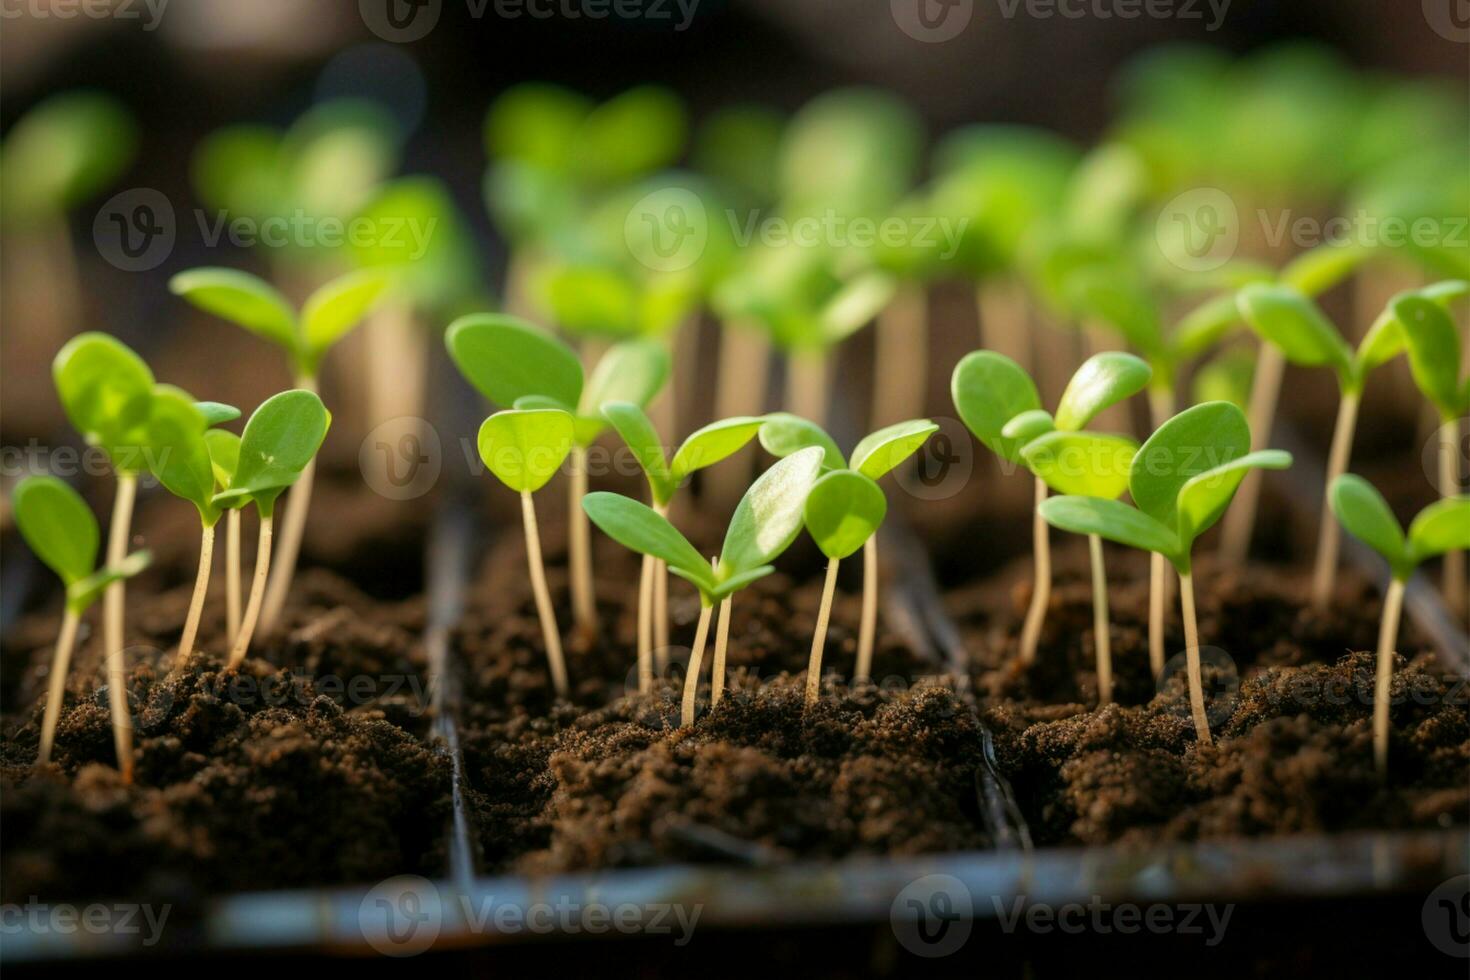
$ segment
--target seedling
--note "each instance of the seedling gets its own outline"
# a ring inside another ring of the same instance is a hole
[[[259,406],[251,416],[240,439],[237,464],[226,488],[210,498],[214,508],[233,508],[253,501],[260,519],[255,568],[248,602],[229,654],[228,666],[235,668],[244,660],[259,619],[271,560],[274,509],[277,498],[307,473],[326,435],[332,418],[315,393],[301,388],[276,394]]]
[[[1426,507],[1412,521],[1406,536],[1386,501],[1368,481],[1349,473],[1335,478],[1330,495],[1332,509],[1346,530],[1382,555],[1389,564],[1390,582],[1385,597],[1378,642],[1373,725],[1375,763],[1380,774],[1386,777],[1388,757],[1390,692],[1392,660],[1406,584],[1417,566],[1432,556],[1470,549],[1470,496],[1446,497]]]
[[[27,477],[16,486],[12,500],[16,523],[24,539],[41,561],[61,578],[66,590],[65,610],[53,658],[40,739],[37,765],[49,763],[64,693],[66,678],[77,635],[80,618],[111,583],[130,577],[146,568],[150,559],[148,551],[135,552],[116,564],[95,570],[100,534],[96,518],[77,492],[60,480],[49,476]]]
[[[814,447],[799,451],[776,463],[754,482],[737,506],[728,528],[721,553],[714,563],[706,560],[668,520],[646,505],[617,494],[602,492],[589,494],[582,504],[594,523],[616,541],[630,549],[665,561],[672,572],[693,584],[701,595],[701,614],[684,683],[681,711],[681,726],[693,725],[700,669],[714,605],[775,570],[770,564],[789,547],[801,531],[806,500],[821,471],[822,451]],[[719,631],[715,656],[717,673],[724,663],[725,628]],[[723,675],[711,680],[723,690]],[[728,622],[727,607],[722,607],[722,619]]]
[[[1055,418],[1040,409],[1015,417],[1001,430],[1004,437],[1022,438],[1021,459],[1028,469],[1051,489],[1060,493],[1115,500],[1127,489],[1128,472],[1138,444],[1129,437],[1083,431],[1083,427],[1108,407],[1146,388],[1152,371],[1142,359],[1126,353],[1111,352],[1094,355],[1081,366],[1062,395]],[[1104,706],[1112,701],[1112,672],[1106,576],[1101,539],[1096,535],[1088,536],[1093,585],[1094,626],[1100,701]],[[1163,672],[1163,596],[1155,581],[1151,595],[1150,654],[1155,676]]]
[[[352,331],[378,303],[390,281],[382,271],[366,270],[350,273],[326,283],[310,295],[298,314],[278,290],[260,278],[242,271],[208,266],[178,274],[170,280],[170,290],[204,311],[218,316],[280,346],[285,351],[299,389],[316,392],[320,363],[330,348]],[[306,525],[315,473],[315,460],[310,458],[288,502],[276,561],[277,571],[270,583],[261,621],[267,632],[274,627],[290,589]]]
[[[1115,500],[1073,495],[1058,496],[1041,502],[1037,510],[1049,524],[1074,533],[1095,535],[1127,546],[1162,554],[1173,564],[1179,577],[1186,641],[1187,668],[1192,716],[1200,743],[1211,744],[1203,696],[1191,558],[1194,541],[1222,516],[1245,473],[1252,468],[1283,469],[1291,464],[1291,454],[1278,450],[1250,451],[1250,432],[1241,409],[1226,402],[1211,402],[1189,408],[1160,426],[1138,451],[1129,467],[1128,488],[1136,507]]]
[[[816,424],[788,413],[777,413],[767,417],[760,430],[761,445],[774,456],[783,457],[811,446],[823,451],[822,466],[825,473],[849,469],[875,482],[879,480],[914,454],[939,427],[928,419],[915,419],[882,428],[865,437],[854,448],[850,462],[846,461],[835,441]],[[876,629],[880,576],[876,534],[869,534],[864,541],[864,589],[854,681],[869,679]]]
[[[1317,554],[1312,582],[1312,603],[1319,609],[1325,609],[1331,600],[1339,553],[1339,529],[1331,514],[1330,497],[1332,483],[1347,470],[1364,382],[1379,352],[1379,344],[1371,332],[1355,353],[1307,295],[1291,286],[1256,284],[1245,287],[1238,295],[1239,309],[1249,326],[1291,363],[1310,366],[1329,365],[1336,373],[1340,391],[1340,402],[1328,460]],[[1454,347],[1453,357],[1459,358],[1452,324],[1448,330]]]
[[[630,341],[613,346],[594,369],[591,379],[584,385],[582,364],[571,348],[518,318],[495,314],[475,314],[455,320],[444,336],[450,356],[468,381],[493,405],[524,409],[558,408],[573,417],[569,527],[569,546],[574,618],[579,629],[589,634],[597,628],[588,526],[580,503],[587,490],[587,450],[607,425],[599,410],[607,402],[626,401],[645,407],[664,384],[669,372],[668,354],[660,345],[646,341]]]
[[[498,412],[486,419],[479,430],[477,444],[481,458],[494,475],[508,487],[520,494],[529,569],[555,691],[559,698],[569,696],[568,679],[560,637],[546,582],[533,495],[555,475],[573,446],[575,421],[571,414],[561,409],[515,409]]]
[[[152,473],[166,489],[197,507],[201,522],[201,543],[195,583],[174,667],[175,671],[182,670],[191,658],[210,578],[216,526],[222,511],[213,502],[216,486],[215,472],[205,436],[212,419],[226,421],[240,415],[234,408],[213,403],[197,403],[182,390],[167,385],[155,385],[152,410],[147,429]]]
[[[873,537],[886,515],[886,498],[875,482],[861,473],[845,469],[828,472],[813,485],[807,498],[804,513],[805,526],[828,561],[818,616],[811,647],[805,690],[805,703],[809,706],[815,703],[819,695],[822,659],[837,576],[840,561],[854,553]]]
[[[667,460],[659,434],[642,408],[632,402],[606,402],[601,411],[636,458],[648,481],[653,511],[666,518],[676,492],[696,471],[724,460],[744,447],[761,428],[764,418],[740,417],[718,421],[691,434],[677,450],[672,464]],[[638,660],[640,693],[651,690],[656,648],[661,662],[667,650],[667,564],[653,555],[644,554],[640,576],[638,607]],[[717,685],[723,678],[723,661],[717,656],[714,675]],[[723,686],[716,687],[711,698],[717,704]],[[722,605],[721,628],[729,624]],[[723,651],[723,643],[718,643],[716,651]]]
[[[106,568],[119,568],[125,560],[138,476],[146,467],[147,423],[152,411],[154,377],[145,362],[126,345],[103,333],[87,332],[72,339],[58,353],[53,362],[53,379],[64,409],[72,424],[90,444],[106,452],[117,479],[105,561]],[[133,764],[131,719],[128,710],[123,646],[125,595],[123,578],[108,583],[104,595],[104,643],[108,677],[109,704],[119,769],[125,781],[131,781]]]
[[[241,501],[227,508],[226,563],[226,584],[227,636],[229,645],[233,645],[241,624],[242,612],[241,577],[241,548],[240,515],[245,502]],[[224,429],[209,429],[204,436],[217,491],[227,489],[238,465],[240,449],[240,437]]]

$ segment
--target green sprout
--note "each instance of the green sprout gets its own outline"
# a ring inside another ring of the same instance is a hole
[[[766,451],[777,457],[785,457],[804,449],[814,447],[822,449],[822,469],[828,473],[849,469],[875,482],[896,468],[921,448],[939,426],[927,419],[915,419],[884,427],[866,436],[854,447],[850,461],[845,460],[834,439],[815,423],[788,413],[768,415],[760,429],[760,440]],[[869,679],[876,631],[880,577],[876,534],[870,534],[861,543],[864,550],[864,587],[854,681]]]
[[[707,561],[668,520],[646,505],[614,493],[600,492],[587,495],[582,504],[594,523],[618,543],[641,554],[652,555],[668,564],[671,571],[695,586],[701,597],[701,613],[685,679],[681,708],[681,726],[688,727],[694,722],[697,687],[714,604],[721,603],[721,627],[717,635],[716,674],[711,683],[723,687],[724,648],[728,638],[729,597],[775,570],[770,564],[791,545],[801,531],[806,500],[820,473],[822,450],[810,447],[774,464],[751,485],[732,516],[720,555],[714,562]]]
[[[331,417],[314,391],[295,389],[276,394],[261,404],[247,421],[238,448],[238,457],[227,486],[210,498],[214,508],[234,508],[253,502],[260,519],[255,568],[248,602],[229,654],[228,666],[234,668],[243,662],[260,617],[271,560],[274,509],[278,497],[308,473],[330,425]],[[212,456],[210,474],[215,475]]]
[[[1330,498],[1332,509],[1346,530],[1383,556],[1389,565],[1391,580],[1385,596],[1378,643],[1373,732],[1375,762],[1380,775],[1386,775],[1388,763],[1390,691],[1392,661],[1406,585],[1417,566],[1432,556],[1470,549],[1470,496],[1445,497],[1423,509],[1411,522],[1407,537],[1381,494],[1367,481],[1353,474],[1342,474],[1333,481]]]
[[[226,605],[227,643],[232,646],[239,632],[242,617],[241,570],[241,514],[245,501],[240,501],[234,506],[227,507],[226,558]],[[221,491],[227,488],[238,465],[240,449],[240,437],[228,430],[211,428],[205,432],[204,439],[209,456],[216,489]]]
[[[216,403],[198,403],[180,389],[167,385],[155,385],[147,432],[151,472],[167,490],[196,506],[201,522],[201,542],[195,583],[174,667],[175,671],[182,670],[191,658],[210,578],[216,527],[222,511],[212,500],[216,491],[215,471],[205,437],[212,420],[228,421],[239,416],[238,410]]]
[[[1091,356],[1074,375],[1063,394],[1054,418],[1043,410],[1034,410],[1015,417],[1002,428],[1002,437],[1023,439],[1020,459],[1037,478],[1058,493],[1115,500],[1127,490],[1127,479],[1137,443],[1129,437],[1084,431],[1084,427],[1107,408],[1146,388],[1152,371],[1142,359],[1126,353],[1106,352]],[[1111,650],[1106,578],[1100,537],[1088,536],[1093,585],[1094,629],[1100,704],[1110,704],[1112,699]],[[1164,598],[1161,590],[1151,589],[1150,655],[1156,677],[1163,669],[1162,609]]]
[[[859,472],[844,469],[828,472],[811,487],[804,509],[804,524],[828,562],[819,611],[810,652],[804,702],[809,706],[815,703],[819,695],[822,658],[840,560],[850,556],[872,539],[886,515],[887,503],[884,493],[873,480]]]
[[[559,633],[546,582],[538,527],[532,495],[553,477],[574,447],[575,420],[569,412],[556,408],[506,409],[489,416],[478,431],[477,445],[480,457],[493,474],[505,485],[520,494],[529,570],[532,578],[533,591],[556,695],[563,698],[569,695],[568,677]]]
[[[353,330],[378,305],[390,283],[388,275],[376,269],[359,270],[331,280],[312,292],[298,314],[278,289],[254,275],[228,268],[204,267],[177,274],[169,281],[170,290],[196,307],[235,324],[283,348],[299,389],[316,392],[320,365],[328,350]],[[274,628],[290,590],[304,534],[314,482],[315,460],[311,459],[288,501],[277,557],[277,572],[270,582],[261,623],[266,632]]]
[[[65,689],[65,683],[81,617],[110,584],[131,577],[146,568],[151,557],[147,551],[136,552],[117,563],[95,570],[100,538],[98,521],[77,492],[61,480],[47,475],[25,478],[14,489],[12,504],[18,530],[39,559],[61,578],[66,590],[65,610],[53,657],[37,761],[42,767],[49,762]]]
[[[612,346],[584,384],[582,364],[570,348],[524,321],[502,314],[473,314],[454,321],[444,337],[451,358],[468,381],[492,404],[506,408],[557,408],[573,416],[573,441],[570,451],[569,555],[574,618],[578,629],[589,635],[595,631],[597,621],[588,525],[580,503],[587,490],[587,450],[608,424],[599,411],[604,403],[623,400],[645,407],[664,385],[670,369],[667,351],[656,343],[637,339]]]
[[[146,469],[147,424],[153,408],[154,378],[146,363],[130,348],[104,333],[86,332],[70,340],[53,360],[53,379],[67,417],[87,442],[104,450],[115,474],[116,486],[105,560],[106,567],[117,568],[125,561],[139,474]],[[108,678],[109,704],[118,766],[125,781],[131,781],[133,768],[132,729],[127,703],[124,646],[125,591],[123,578],[111,582],[104,591],[103,634]]]
[[[1161,554],[1173,564],[1179,577],[1186,641],[1187,666],[1192,716],[1200,743],[1212,743],[1204,704],[1191,558],[1194,541],[1222,517],[1245,473],[1252,468],[1283,469],[1291,464],[1291,455],[1279,450],[1250,451],[1251,439],[1245,416],[1236,405],[1215,401],[1187,409],[1159,427],[1139,449],[1129,468],[1128,488],[1135,507],[1117,500],[1073,495],[1053,497],[1038,504],[1038,511],[1049,524],[1072,533],[1095,535],[1126,546]]]
[[[655,426],[641,407],[629,401],[604,402],[601,412],[635,456],[649,484],[652,509],[665,518],[677,492],[693,473],[730,457],[753,439],[764,421],[763,417],[736,417],[715,422],[691,434],[677,450],[671,463]],[[640,575],[637,637],[639,688],[643,694],[651,690],[653,674],[666,666],[668,635],[667,594],[667,564],[651,554],[644,554]],[[712,706],[717,705],[723,690],[723,661],[717,654],[712,693]],[[717,644],[717,653],[722,653],[724,644]]]

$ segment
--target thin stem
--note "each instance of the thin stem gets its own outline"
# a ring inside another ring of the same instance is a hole
[[[591,562],[589,520],[581,504],[587,492],[588,484],[586,447],[574,446],[570,452],[571,480],[568,502],[569,540],[572,602],[574,619],[578,629],[590,635],[596,632],[597,619]]]
[[[215,524],[201,527],[201,544],[195,584],[179,647],[179,652],[172,670],[180,672],[191,659],[210,579],[215,538]]]
[[[787,355],[786,387],[784,399],[787,411],[826,429],[829,397],[829,360],[825,351],[819,349],[794,351]]]
[[[1102,543],[1102,539],[1096,535],[1088,535],[1091,562],[1094,614],[1094,631],[1100,706],[1112,703],[1112,673],[1108,595]]]
[[[702,600],[700,617],[684,683],[681,707],[681,727],[691,726],[694,722],[696,697],[704,649],[706,645],[710,621],[713,608],[712,604]]]
[[[828,563],[824,586],[811,648],[805,687],[805,703],[808,707],[817,701],[820,689],[822,658],[829,622],[839,563],[839,559],[831,558]]]
[[[275,574],[270,580],[260,626],[268,633],[275,628],[291,586],[303,539],[313,489],[316,461],[314,457],[302,471],[301,475],[288,492]],[[303,376],[297,379],[297,388],[317,392],[317,382],[315,376]]]
[[[564,698],[569,694],[568,677],[559,633],[553,610],[545,576],[538,526],[532,496],[528,490],[521,493],[523,521],[529,570],[532,580],[533,592],[542,630],[556,696]]]
[[[1460,421],[1452,418],[1445,421],[1439,429],[1439,443],[1438,464],[1441,497],[1450,497],[1460,493],[1459,454],[1459,437]],[[1463,616],[1470,608],[1470,591],[1467,587],[1466,551],[1454,550],[1445,553],[1443,559],[1443,589],[1448,606],[1453,613]]]
[[[719,612],[711,682],[711,709],[717,707],[722,697],[725,684],[726,658],[733,594],[726,596],[721,602]]]
[[[43,720],[37,764],[44,766],[50,761],[55,733],[64,696],[66,680],[80,622],[80,613],[69,607],[64,614],[53,657],[46,705]]]
[[[1312,605],[1320,611],[1329,606],[1334,586],[1340,545],[1340,527],[1331,507],[1331,488],[1334,481],[1346,471],[1351,450],[1360,400],[1359,393],[1351,392],[1342,395],[1329,455],[1326,481],[1324,486],[1318,546],[1312,583]]]
[[[133,750],[132,723],[127,698],[124,651],[125,582],[120,579],[108,585],[104,593],[104,638],[109,695],[109,710],[111,715],[115,747],[119,769],[125,783],[131,783],[133,771]],[[137,486],[137,476],[119,473],[108,542],[107,561],[109,567],[118,567],[125,560],[130,534],[130,527]]]
[[[1051,566],[1049,544],[1049,529],[1039,510],[1039,505],[1047,498],[1048,490],[1046,483],[1038,478],[1035,482],[1035,508],[1033,514],[1033,542],[1035,566],[1035,579],[1032,597],[1021,635],[1020,655],[1022,664],[1029,667],[1035,660],[1041,632],[1050,598],[1051,584]]]
[[[1251,451],[1257,451],[1268,446],[1286,361],[1281,351],[1274,345],[1262,342],[1258,357],[1248,410],[1248,420],[1251,437]],[[1227,566],[1241,567],[1248,557],[1263,472],[1254,468],[1246,474],[1222,525],[1220,555]]]
[[[229,511],[227,517],[226,589],[228,640],[232,645],[239,632],[241,623],[241,510],[237,508]]]
[[[236,637],[228,658],[228,666],[234,668],[243,662],[259,620],[271,559],[273,528],[273,516],[261,515],[258,534],[257,553],[251,590],[240,631]]]
[[[652,603],[654,558],[644,554],[641,564],[638,598],[637,645],[639,693],[646,694],[651,691],[653,678],[652,640]]]
[[[919,283],[906,283],[878,317],[875,331],[874,372],[874,388],[871,427],[875,429],[924,414],[928,378],[928,308],[925,287]]]
[[[1192,716],[1199,743],[1206,745],[1213,745],[1204,702],[1199,643],[1192,575],[1181,572],[1179,576],[1186,642],[1187,675]]]
[[[414,318],[412,306],[403,302],[389,302],[371,313],[363,327],[369,365],[368,386],[367,429],[398,418],[419,418],[424,414],[429,332],[418,328]]]
[[[1405,589],[1405,582],[1396,578],[1391,581],[1385,597],[1377,649],[1373,730],[1375,764],[1380,777],[1386,777],[1387,771],[1389,739],[1390,690],[1394,653]]]
[[[770,343],[768,333],[757,324],[726,323],[722,325],[714,406],[714,418],[762,415],[766,409],[770,371]],[[706,471],[703,477],[714,511],[732,510],[747,484],[754,452],[753,447],[745,447],[718,467]]]
[[[879,567],[877,547],[877,534],[868,537],[864,547],[864,573],[863,600],[860,623],[859,640],[854,681],[868,680],[870,676],[876,629],[879,584]]]
[[[1168,573],[1167,559],[1160,553],[1150,553],[1149,628],[1148,640],[1151,670],[1156,681],[1163,677],[1166,660],[1165,615],[1172,598],[1172,578]],[[1156,387],[1149,390],[1148,397],[1152,428],[1157,430],[1174,415],[1176,404],[1172,387]]]
[[[668,600],[668,570],[666,562],[656,559],[654,564],[653,589],[653,652],[656,671],[661,675],[667,669],[670,642]],[[656,504],[654,509],[661,516],[667,516],[668,508],[667,504]]]

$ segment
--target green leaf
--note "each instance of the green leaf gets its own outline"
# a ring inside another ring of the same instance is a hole
[[[99,527],[95,516],[79,494],[60,479],[50,476],[32,476],[20,481],[13,492],[12,503],[16,524],[22,536],[38,558],[68,586],[90,575],[95,567],[100,541]]]
[[[295,358],[302,354],[295,313],[280,292],[259,277],[237,270],[215,267],[205,267],[177,274],[169,282],[170,290],[200,309],[218,316],[279,345]]]
[[[1241,290],[1238,296],[1239,310],[1249,326],[1268,342],[1279,348],[1289,362],[1309,366],[1330,365],[1345,380],[1351,376],[1352,351],[1338,331],[1309,298],[1296,289],[1279,285],[1253,284]]]
[[[57,354],[53,363],[53,377],[61,402],[69,420],[88,442],[106,449],[115,469],[123,473],[139,473],[146,467],[140,451],[143,433],[151,408],[154,380],[145,362],[127,346],[105,334],[89,331],[72,339]]]
[[[785,458],[800,450],[815,447],[823,450],[822,469],[827,470],[846,469],[847,464],[837,444],[821,427],[810,421],[789,413],[780,412],[768,415],[759,430],[759,439],[762,446],[768,453],[779,458]]]
[[[714,465],[739,451],[757,435],[765,421],[765,417],[738,416],[714,422],[692,433],[678,448],[670,465],[670,476],[676,487],[696,471]]]
[[[599,422],[595,429],[578,433],[579,443],[588,444],[601,432],[601,407],[612,402],[627,402],[644,409],[650,404],[666,382],[670,369],[670,357],[664,345],[652,341],[636,340],[616,344],[607,351],[594,370],[583,393],[579,415]]]
[[[913,455],[939,429],[938,425],[927,419],[914,419],[885,427],[870,434],[860,441],[853,451],[850,463],[853,469],[873,480],[878,480]]]
[[[1155,301],[1144,286],[1110,268],[1105,267],[1096,269],[1085,269],[1073,274],[1065,283],[1070,302],[1081,312],[1102,321],[1116,331],[1131,345],[1150,356],[1155,356],[1163,350],[1164,343],[1160,318]]]
[[[651,421],[641,407],[630,402],[611,401],[602,405],[602,414],[618,433],[637,460],[647,479],[654,503],[667,506],[678,486],[671,476],[661,440]]]
[[[823,475],[811,488],[806,499],[804,514],[805,526],[820,549],[828,558],[840,560],[849,556],[861,548],[878,528],[886,515],[887,504],[883,492],[871,478],[852,470],[836,470]]]
[[[1443,418],[1455,418],[1459,409],[1459,373],[1461,344],[1454,322],[1440,304],[1418,295],[1406,295],[1395,300],[1391,306],[1394,318],[1400,325],[1407,349],[1411,371],[1418,389],[1435,405]]]
[[[716,602],[745,588],[754,582],[773,573],[776,569],[771,564],[743,571],[720,580],[709,594],[711,602]],[[680,574],[682,577],[694,581],[690,576]],[[670,569],[679,574],[678,569]]]
[[[632,550],[667,562],[672,570],[687,578],[707,595],[716,588],[715,571],[687,539],[665,518],[644,504],[616,493],[594,492],[584,496],[582,505],[589,518],[605,533],[620,544]]]
[[[195,403],[195,407],[203,416],[208,427],[213,427],[239,418],[242,413],[237,407],[222,403],[210,401],[199,401]]]
[[[514,317],[492,314],[478,314],[459,318],[448,329],[445,341],[451,357],[467,380],[494,405],[511,406],[524,395],[539,395],[551,398],[571,412],[580,404],[583,387],[583,371],[576,354],[559,341]]]
[[[151,553],[144,549],[129,555],[117,566],[107,566],[81,580],[69,584],[67,588],[67,608],[79,614],[91,606],[102,594],[107,586],[117,581],[133,577],[148,567],[151,562]]]
[[[1084,428],[1098,413],[1144,389],[1152,378],[1152,369],[1141,358],[1122,352],[1103,352],[1088,358],[1072,377],[1060,400],[1055,416],[1055,428],[1065,431],[1078,431]]]
[[[977,351],[969,354],[959,362],[953,374],[951,384],[952,399],[963,422],[982,444],[1006,460],[1019,463],[1022,442],[1017,439],[1003,437],[1002,432],[1007,422],[1024,412],[1042,408],[1040,398],[1032,380],[1018,364],[1003,355],[989,351]]]
[[[1292,462],[1292,456],[1284,451],[1268,449],[1250,453],[1199,474],[1189,479],[1180,490],[1177,502],[1177,534],[1186,553],[1190,550],[1194,541],[1220,518],[1248,470],[1255,468],[1280,470],[1288,468]]]
[[[1206,301],[1185,315],[1176,326],[1170,338],[1170,345],[1179,359],[1192,359],[1203,354],[1215,346],[1242,321],[1235,293],[1227,293]]]
[[[382,297],[390,281],[389,276],[379,269],[367,269],[346,274],[327,283],[313,292],[304,305],[301,316],[301,326],[306,356],[313,370],[327,350],[358,325]]]
[[[1192,392],[1194,402],[1226,401],[1245,409],[1248,404],[1255,368],[1255,359],[1252,352],[1244,350],[1227,350],[1196,369],[1193,379]]]
[[[175,495],[194,504],[204,525],[209,528],[219,519],[219,509],[213,502],[215,490],[215,475],[205,437],[207,420],[192,398],[180,389],[167,385],[155,385],[151,417],[147,426],[150,470],[163,486]]]
[[[570,413],[556,409],[503,410],[487,418],[480,428],[477,443],[480,456],[492,473],[508,487],[518,492],[536,492],[554,476],[571,450],[573,438],[573,420]]]
[[[1162,554],[1178,567],[1188,569],[1188,556],[1181,548],[1172,530],[1148,515],[1117,500],[1078,496],[1052,496],[1038,504],[1038,513],[1052,526],[1076,534],[1095,535],[1126,546]]]
[[[126,107],[111,96],[92,91],[71,91],[47,97],[24,114],[11,128],[0,151],[0,197],[7,222],[57,216],[98,194],[127,168],[136,153],[138,127]]]
[[[204,433],[204,440],[209,454],[211,466],[216,485],[221,489],[227,488],[238,466],[241,438],[228,430],[210,429]]]
[[[676,93],[658,86],[642,85],[628,90],[594,108],[583,121],[576,138],[576,163],[581,177],[599,183],[623,183],[673,163],[681,153],[686,139],[686,121],[683,107]]]
[[[819,313],[822,339],[825,344],[835,344],[847,338],[871,322],[891,301],[897,289],[896,279],[886,273],[870,272],[856,277],[846,283],[828,300]]]
[[[1348,277],[1373,253],[1368,249],[1354,244],[1340,245],[1328,243],[1318,246],[1297,256],[1283,268],[1279,277],[1281,284],[1308,296],[1318,296]]]
[[[484,134],[487,152],[492,159],[507,158],[550,172],[568,172],[576,151],[579,131],[592,106],[591,100],[560,86],[535,82],[519,84],[508,89],[494,101],[486,118]]]
[[[1113,499],[1120,497],[1128,489],[1131,464],[1139,444],[1127,437],[1086,432],[1068,432],[1056,431],[1041,436],[1027,443],[1021,451],[1026,467],[1057,493]]]
[[[1366,480],[1354,474],[1344,474],[1335,479],[1330,489],[1330,504],[1338,520],[1348,532],[1375,550],[1387,560],[1396,578],[1407,578],[1416,563],[1410,558],[1404,533],[1389,506],[1380,493]]]
[[[1180,492],[1188,481],[1200,474],[1243,457],[1250,451],[1250,434],[1244,414],[1236,405],[1224,402],[1208,402],[1188,409],[1168,420],[1156,430],[1137,452],[1130,471],[1129,490],[1138,508],[1172,531],[1177,527],[1177,503]]]
[[[727,530],[719,565],[720,580],[771,562],[789,547],[801,530],[806,497],[821,472],[823,450],[811,446],[779,460],[755,481],[738,505]]]
[[[1470,550],[1470,495],[1442,498],[1424,508],[1411,523],[1408,534],[1407,556],[1416,565],[1431,557],[1448,552]]]
[[[1052,414],[1042,409],[1035,409],[1020,414],[1008,421],[1002,429],[1001,433],[1005,438],[1017,440],[1024,449],[1025,444],[1056,429]]]
[[[212,498],[215,505],[227,508],[237,505],[244,498],[254,500],[262,516],[271,516],[276,498],[296,481],[320,448],[330,424],[330,416],[317,395],[310,391],[295,389],[279,393],[262,403],[247,422],[240,443],[238,463],[228,488]]]

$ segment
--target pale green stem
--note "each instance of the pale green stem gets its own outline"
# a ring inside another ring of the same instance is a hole
[[[1405,581],[1395,578],[1390,583],[1385,599],[1378,641],[1375,686],[1373,734],[1375,765],[1380,776],[1386,778],[1389,748],[1391,685],[1393,658],[1405,589]]]
[[[1195,598],[1191,574],[1181,572],[1179,576],[1186,643],[1187,675],[1191,712],[1199,743],[1205,745],[1213,745],[1204,701],[1198,630],[1195,606]]]
[[[304,535],[313,490],[316,461],[314,457],[303,469],[296,483],[288,491],[276,564],[275,573],[269,581],[260,622],[261,628],[268,633],[275,628],[290,590]],[[316,393],[318,380],[312,375],[303,375],[297,379],[297,388]]]
[[[126,686],[126,667],[124,655],[124,636],[125,582],[120,579],[107,586],[104,595],[104,637],[109,695],[109,703],[117,761],[124,783],[131,783],[133,774],[133,738]],[[119,473],[107,551],[108,567],[118,568],[126,558],[137,480],[135,475]]]
[[[1096,535],[1088,535],[1092,570],[1096,662],[1100,704],[1104,706],[1112,702],[1112,674],[1109,613],[1106,576],[1103,557],[1102,539]]]
[[[531,576],[535,603],[540,621],[555,693],[558,697],[565,698],[569,695],[568,676],[560,637],[546,581],[538,527],[532,495],[528,490],[521,493],[523,519],[529,572]]]
[[[817,620],[810,652],[805,688],[805,703],[808,707],[817,701],[820,691],[822,659],[829,622],[839,563],[838,559],[830,558],[828,564]]]
[[[713,606],[702,597],[701,611],[683,688],[681,711],[681,727],[688,727],[694,724],[697,689],[699,682],[704,650],[706,645]]]
[[[1033,513],[1033,542],[1035,569],[1035,578],[1032,598],[1024,623],[1020,643],[1020,658],[1023,665],[1028,667],[1035,662],[1041,632],[1049,602],[1052,582],[1049,542],[1049,527],[1039,511],[1039,505],[1047,498],[1048,490],[1046,483],[1038,477],[1035,481],[1035,507]]]
[[[260,519],[256,561],[252,586],[239,633],[236,637],[229,656],[228,666],[234,668],[243,662],[254,634],[260,613],[271,560],[273,525],[273,517],[262,515]]]
[[[877,533],[869,537],[864,546],[864,572],[863,601],[860,623],[859,640],[854,681],[866,680],[870,677],[876,630],[879,584],[879,565],[877,547]]]
[[[201,527],[201,542],[196,579],[180,642],[178,655],[173,668],[174,672],[181,671],[192,657],[210,579],[215,538],[215,524]]]
[[[64,697],[65,684],[80,622],[80,612],[69,607],[64,614],[53,657],[52,670],[48,685],[48,695],[43,720],[37,764],[44,766],[50,761],[56,729]]]
[[[1284,355],[1276,346],[1263,342],[1260,347],[1248,410],[1248,418],[1252,451],[1259,451],[1268,445],[1285,367]],[[1248,557],[1262,479],[1262,470],[1252,469],[1242,480],[1232,506],[1223,521],[1220,551],[1222,560],[1227,566],[1240,567]]]
[[[1331,489],[1335,480],[1346,472],[1350,456],[1360,399],[1358,392],[1343,393],[1340,404],[1329,454],[1326,481],[1324,486],[1317,552],[1312,583],[1312,605],[1319,610],[1325,610],[1330,603],[1334,585],[1340,545],[1340,527],[1331,506]]]

